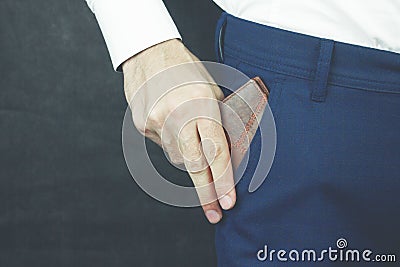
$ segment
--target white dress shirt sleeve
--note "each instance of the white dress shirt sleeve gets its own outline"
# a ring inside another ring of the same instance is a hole
[[[95,15],[102,32],[107,45],[111,60],[115,70],[119,70],[122,63],[131,57],[147,48],[164,41],[176,38],[182,39],[162,0],[86,0],[87,4]]]

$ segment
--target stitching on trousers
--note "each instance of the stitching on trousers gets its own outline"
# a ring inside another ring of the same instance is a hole
[[[256,108],[254,113],[251,114],[250,118],[246,124],[245,128],[238,140],[232,144],[232,147],[238,148],[242,154],[246,152],[246,148],[242,146],[245,140],[245,137],[248,133],[255,121],[261,110],[263,105],[267,102],[267,99],[263,94],[262,97],[257,104]]]
[[[274,63],[278,65],[289,67],[304,72],[304,76],[305,75],[310,77],[305,77],[291,73],[287,73],[283,71],[275,70],[277,69],[267,67],[267,66],[255,63],[250,62],[243,58],[232,54],[226,50],[231,50],[237,52],[247,54],[252,57],[257,58],[257,56],[251,53],[240,51],[239,50],[225,45],[224,50],[224,54],[233,57],[238,58],[244,63],[263,69],[275,72],[308,80],[312,80],[311,76],[313,76],[315,72],[296,66],[282,63],[276,60],[268,60],[269,62]],[[331,77],[340,79],[345,78],[356,81],[363,81],[369,83],[373,83],[370,85],[376,85],[381,86],[387,84],[389,84],[400,87],[400,83],[389,81],[383,81],[367,79],[362,79],[352,76],[341,74],[332,74]],[[334,82],[328,82],[331,84],[337,84]],[[360,88],[355,87],[356,90]],[[340,83],[336,85],[341,85]]]

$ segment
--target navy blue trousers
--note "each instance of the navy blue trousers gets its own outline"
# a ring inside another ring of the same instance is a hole
[[[257,191],[249,194],[248,186],[258,158],[260,138],[259,134],[253,139],[250,161],[243,178],[237,186],[238,200],[235,208],[225,213],[216,230],[216,245],[219,266],[311,266],[315,263],[291,255],[293,260],[279,261],[276,254],[271,258],[264,259],[264,251],[257,257],[258,252],[268,246],[268,250],[294,250],[312,249],[320,251],[329,247],[339,249],[336,243],[340,237],[347,241],[347,249],[370,249],[373,253],[368,257],[373,261],[376,254],[397,254],[397,262],[400,261],[400,60],[399,54],[327,40],[256,24],[224,13],[220,19],[217,29],[217,50],[220,61],[238,69],[250,77],[260,76],[270,89],[269,104],[274,115],[277,131],[277,147],[275,159],[268,177]],[[345,265],[341,260],[329,260],[326,256],[318,266]],[[366,265],[360,260],[359,265]]]

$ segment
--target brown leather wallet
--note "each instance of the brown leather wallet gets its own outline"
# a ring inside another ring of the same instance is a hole
[[[233,168],[237,169],[250,145],[251,141],[255,134],[267,103],[269,92],[267,87],[259,77],[255,77],[242,86],[230,95],[224,99],[220,105],[222,124],[225,130],[230,148],[231,152],[231,157]]]

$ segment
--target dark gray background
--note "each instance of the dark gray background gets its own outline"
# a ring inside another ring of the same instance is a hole
[[[94,17],[83,0],[67,1],[41,0],[1,0],[0,5],[0,181],[0,266],[214,266],[216,261],[212,226],[207,223],[200,208],[192,209],[175,208],[160,203],[147,196],[132,180],[124,162],[121,144],[121,126],[126,105],[123,93],[121,74],[113,72],[106,47]],[[213,41],[213,32],[220,10],[210,1],[167,0],[166,4],[173,15],[187,45],[203,60],[214,60]],[[153,146],[153,150],[160,163],[163,159],[160,151]],[[176,173],[180,177],[187,178],[180,173]]]

